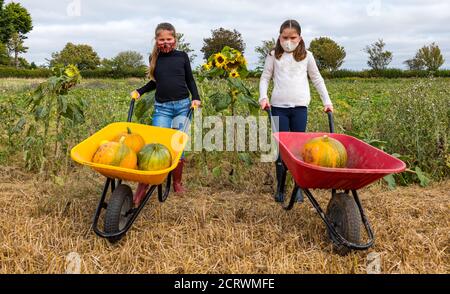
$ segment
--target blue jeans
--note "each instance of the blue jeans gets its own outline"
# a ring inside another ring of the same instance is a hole
[[[275,119],[275,130],[278,132],[304,132],[306,131],[308,116],[308,108],[304,107],[286,108],[272,107],[272,117],[278,117],[278,123]],[[277,164],[281,166],[281,155],[278,156]]]
[[[183,130],[185,122],[191,106],[191,102],[190,97],[182,100],[160,103],[155,101],[154,111],[152,119],[152,125],[157,127],[177,129],[178,130]],[[183,152],[182,158],[184,158],[184,154]]]
[[[306,130],[308,115],[308,108],[304,107],[286,108],[272,107],[272,113],[273,117],[278,117],[279,119],[278,125],[276,122],[275,129],[279,132],[305,132]]]

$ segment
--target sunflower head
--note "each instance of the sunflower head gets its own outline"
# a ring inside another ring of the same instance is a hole
[[[238,70],[236,69],[240,66],[239,65],[238,61],[233,61],[235,62],[229,62],[225,65],[225,69],[228,71],[229,71]]]
[[[227,61],[226,57],[221,53],[217,53],[216,55],[215,53],[214,59],[216,67],[221,68],[223,68],[225,65]]]
[[[240,77],[240,74],[236,71],[238,70],[232,70],[229,75],[231,78],[236,78]]]
[[[203,68],[208,71],[212,69],[213,65],[212,62],[208,62],[208,63],[203,64]]]

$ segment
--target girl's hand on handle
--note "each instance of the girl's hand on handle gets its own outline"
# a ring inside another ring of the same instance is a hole
[[[267,99],[264,99],[260,101],[260,105],[262,110],[265,110],[270,108],[271,106]]]
[[[324,112],[328,113],[329,112],[334,112],[334,108],[333,105],[326,105],[324,108]]]
[[[191,108],[196,109],[200,107],[201,105],[201,101],[199,100],[193,100],[191,106]]]
[[[139,100],[141,96],[138,91],[134,90],[136,91],[131,92],[130,94],[132,99],[137,100]]]

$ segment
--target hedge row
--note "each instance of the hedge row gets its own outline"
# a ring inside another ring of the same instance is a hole
[[[355,71],[342,69],[334,72],[327,72],[323,71],[322,76],[327,79],[352,78],[424,78],[432,76],[435,77],[450,77],[450,70],[441,70],[433,72],[422,70],[413,71],[413,70],[390,69],[382,70],[371,70]],[[261,76],[261,72],[255,71],[248,76],[258,78]]]
[[[326,79],[343,78],[408,78],[427,77],[431,76],[438,77],[450,77],[450,70],[440,70],[435,72],[423,71],[415,71],[396,69],[387,69],[378,71],[372,70],[357,71],[347,70],[340,70],[333,72],[323,72],[322,74]],[[137,78],[145,78],[146,74],[146,70],[142,68],[140,69],[118,71],[106,69],[84,70],[81,71],[81,75],[85,78],[112,78],[116,79],[136,77]],[[51,71],[48,69],[37,68],[39,69],[18,69],[7,67],[0,67],[0,78],[46,78],[51,75]],[[262,75],[260,71],[251,71],[249,77],[254,78],[258,78]]]
[[[104,69],[96,69],[94,70],[82,70],[81,74],[83,78],[114,78],[118,79],[123,78],[132,78],[130,77],[144,78],[146,75],[146,69],[125,70],[119,71]],[[48,78],[52,73],[50,69],[38,68],[40,69],[19,69],[7,67],[0,67],[0,78]]]

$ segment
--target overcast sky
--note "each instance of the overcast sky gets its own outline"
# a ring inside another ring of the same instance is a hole
[[[32,16],[34,28],[26,42],[29,52],[24,56],[29,60],[43,65],[53,52],[61,50],[67,42],[91,44],[101,57],[111,58],[121,51],[132,50],[141,52],[146,58],[151,50],[155,26],[161,22],[172,22],[178,31],[184,33],[186,39],[196,51],[197,57],[195,65],[202,63],[202,55],[200,51],[204,38],[210,36],[212,29],[223,27],[229,29],[237,29],[242,34],[247,46],[246,55],[252,68],[257,64],[257,57],[254,50],[261,42],[278,36],[279,27],[284,20],[292,18],[298,20],[303,28],[303,36],[307,45],[314,37],[329,36],[345,48],[347,55],[343,68],[360,69],[367,68],[367,56],[362,50],[367,44],[371,44],[379,38],[383,38],[387,45],[387,49],[395,54],[390,67],[404,68],[403,61],[412,57],[419,47],[434,41],[438,43],[446,60],[444,68],[450,68],[450,0],[390,0],[327,1],[321,0],[302,1],[296,0],[224,0],[220,1],[204,0],[166,0],[155,1],[133,0],[121,1],[99,0],[16,0],[28,9]]]

